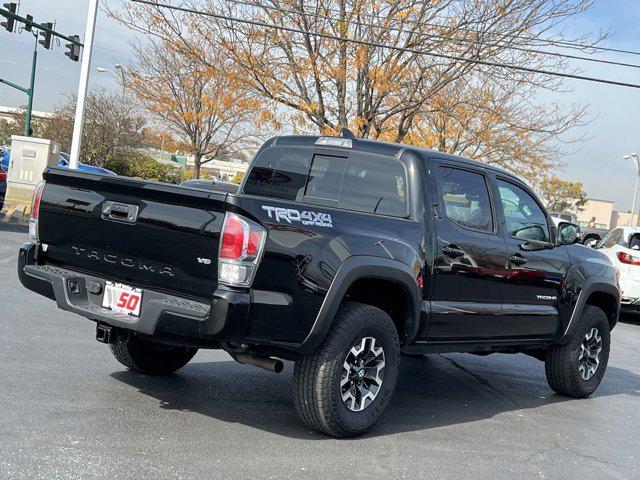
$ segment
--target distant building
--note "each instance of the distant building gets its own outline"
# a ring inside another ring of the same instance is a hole
[[[610,229],[628,225],[631,213],[614,210],[614,202],[606,200],[596,199],[589,199],[577,216],[577,224],[587,227],[591,219],[595,217],[595,228]],[[638,213],[634,217],[633,225],[638,225]]]
[[[206,161],[208,162],[201,165],[201,170],[211,175],[219,178],[223,180],[230,180],[238,173],[245,174],[249,164],[244,158],[230,158],[223,160],[215,159]],[[186,167],[194,167],[194,156],[187,156]]]
[[[597,228],[610,229],[613,215],[614,209],[614,202],[605,200],[595,199],[588,199],[587,203],[583,206],[581,210],[577,215],[577,223],[582,226],[586,227],[593,217],[595,217],[595,227]]]
[[[19,122],[21,117],[25,116],[25,110],[22,108],[9,107],[5,106],[0,106],[0,119],[2,119],[15,122]],[[50,112],[47,112],[32,110],[32,118],[39,119],[49,119],[54,115]]]

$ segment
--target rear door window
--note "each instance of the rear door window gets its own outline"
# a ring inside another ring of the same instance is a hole
[[[615,229],[605,236],[599,245],[601,247],[606,248],[610,248],[614,246],[618,241],[622,235],[622,229]]]
[[[484,175],[470,171],[441,166],[437,170],[437,181],[440,192],[440,200],[444,208],[444,212],[447,218],[460,226],[483,232],[493,233],[494,229],[491,205],[488,187]]]

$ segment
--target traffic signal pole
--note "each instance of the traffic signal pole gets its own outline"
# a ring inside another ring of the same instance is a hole
[[[31,136],[31,122],[33,101],[37,59],[37,48],[34,47],[32,59],[31,75],[30,80],[30,85],[28,91],[28,101],[26,115],[24,132],[24,136]]]
[[[16,13],[17,5],[15,2],[3,3],[3,8],[0,8],[0,15],[6,19],[1,25],[5,29],[13,34],[16,22],[24,25],[24,30],[34,34],[36,41],[32,57],[31,73],[29,87],[26,88],[5,79],[0,78],[0,82],[27,94],[28,98],[24,132],[24,136],[30,136],[36,69],[38,52],[37,51],[38,44],[42,44],[45,49],[50,49],[52,37],[58,37],[71,43],[66,45],[70,52],[64,54],[74,61],[78,61],[78,51],[83,45],[77,35],[69,36],[64,35],[54,30],[52,22],[38,23],[34,22],[31,15],[23,17]],[[39,31],[39,33],[33,32],[34,29]],[[40,36],[44,37],[39,40]]]

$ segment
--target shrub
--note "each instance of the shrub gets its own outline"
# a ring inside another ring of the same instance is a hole
[[[182,173],[179,168],[157,162],[152,158],[141,152],[131,150],[118,152],[105,161],[105,167],[110,170],[119,175],[139,178],[154,181],[179,184],[182,180]]]
[[[237,172],[231,180],[231,183],[237,184],[239,185],[242,181],[244,177],[245,174],[242,172]]]

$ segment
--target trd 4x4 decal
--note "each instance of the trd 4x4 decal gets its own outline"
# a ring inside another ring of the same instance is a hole
[[[309,225],[333,228],[331,215],[327,213],[310,211],[301,211],[294,209],[262,205],[262,209],[268,212],[269,219],[275,219],[276,222],[286,222],[291,224],[295,222],[299,222],[303,225]]]

